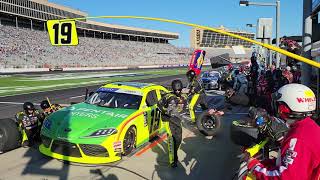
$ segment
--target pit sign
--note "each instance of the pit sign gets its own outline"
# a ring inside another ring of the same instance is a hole
[[[47,25],[49,36],[50,41],[52,45],[57,46],[74,46],[78,45],[78,38],[77,34],[75,21],[71,20],[72,21],[51,20],[47,20]]]

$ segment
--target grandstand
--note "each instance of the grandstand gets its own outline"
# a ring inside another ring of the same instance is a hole
[[[127,65],[131,66],[144,65],[187,64],[192,50],[188,48],[178,48],[168,43],[171,40],[179,39],[179,34],[175,33],[109,24],[99,22],[83,20],[76,22],[79,39],[79,45],[76,47],[54,47],[50,45],[48,38],[46,26],[46,21],[52,19],[78,18],[88,16],[86,13],[70,8],[49,2],[46,0],[0,0],[0,68],[56,67],[83,67],[120,66]]]
[[[54,19],[79,18],[88,16],[89,14],[63,6],[49,2],[46,0],[0,0],[0,14],[1,19],[0,20],[1,24],[5,24],[14,25],[17,27],[22,27],[41,30],[46,30],[45,23],[47,20]],[[100,23],[92,21],[83,20],[81,21],[77,21],[77,29],[79,36],[87,36],[92,37],[96,36],[100,38],[104,37],[108,39],[119,39],[137,41],[155,42],[164,43],[168,43],[168,39],[169,40],[179,39],[179,34],[175,33],[130,27],[116,25],[112,25],[104,23]]]
[[[192,49],[193,48],[199,48],[203,49],[207,51],[208,56],[217,56],[228,53],[230,58],[234,60],[248,58],[251,56],[251,48],[253,44],[249,42],[232,37],[218,33],[207,30],[203,30],[198,28],[193,28],[191,32],[190,40]],[[254,33],[245,32],[243,31],[230,31],[222,26],[218,28],[216,29],[218,29],[226,31],[235,34],[252,39],[254,39]],[[239,46],[243,48],[245,51],[243,54],[235,52],[232,47],[236,47],[234,46]]]

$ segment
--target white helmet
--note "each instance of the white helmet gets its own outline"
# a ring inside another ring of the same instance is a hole
[[[291,67],[289,66],[287,66],[286,69],[287,71],[291,71]]]
[[[285,85],[278,90],[273,96],[273,100],[277,102],[276,105],[278,109],[279,107],[277,106],[281,105],[285,104],[289,109],[286,113],[291,117],[295,117],[294,116],[297,115],[296,117],[301,117],[301,115],[306,116],[306,115],[311,113],[316,110],[316,97],[312,90],[308,87],[304,85],[300,84],[296,84],[292,83],[293,84],[289,84]]]

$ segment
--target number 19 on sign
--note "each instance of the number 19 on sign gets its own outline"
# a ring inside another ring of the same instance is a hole
[[[75,21],[66,21],[52,20],[48,20],[47,23],[48,31],[51,44],[57,46],[74,46],[78,45],[78,40],[76,28]]]

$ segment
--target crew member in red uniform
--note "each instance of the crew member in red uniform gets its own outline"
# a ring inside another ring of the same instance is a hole
[[[278,116],[283,119],[288,123],[290,128],[287,134],[281,143],[281,153],[277,160],[272,165],[257,161],[257,159],[251,158],[248,163],[248,167],[256,178],[257,179],[272,179],[295,180],[318,180],[320,177],[320,142],[318,139],[320,136],[320,128],[311,117],[316,109],[316,97],[310,88],[300,84],[289,84],[280,88],[273,96],[273,101],[275,101]]]

